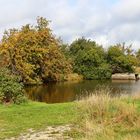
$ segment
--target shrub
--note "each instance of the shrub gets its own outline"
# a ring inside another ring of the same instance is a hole
[[[69,74],[64,77],[65,79],[65,81],[79,81],[83,80],[83,76],[81,75],[76,74],[78,73],[72,73],[70,74]]]
[[[130,49],[132,48],[128,48],[124,46],[123,46],[120,44],[117,45],[109,47],[107,54],[107,59],[109,64],[111,65],[112,73],[123,73],[127,72],[132,73],[134,72],[134,67],[138,65],[138,62],[134,54],[129,52],[133,51]]]
[[[73,66],[74,72],[80,74],[78,75],[83,75],[84,79],[92,80],[95,79],[110,79],[111,77],[112,72],[109,64],[107,64],[106,59],[106,55],[105,51],[101,45],[96,44],[96,42],[82,38],[75,41],[70,45],[70,53],[73,58]]]
[[[20,81],[20,78],[19,77],[12,74],[11,73],[8,69],[4,68],[1,68],[0,73],[0,103],[13,103],[18,104],[22,103],[26,101],[26,97],[24,95],[24,91],[22,83],[18,82]]]

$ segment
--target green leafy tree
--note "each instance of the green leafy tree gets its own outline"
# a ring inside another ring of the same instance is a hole
[[[140,66],[140,49],[138,49],[136,53],[136,57],[138,62],[138,66]]]
[[[70,53],[73,58],[74,58],[74,71],[78,73],[83,75],[85,79],[106,79],[111,77],[111,70],[109,66],[106,62],[105,58],[106,56],[103,48],[97,44],[96,43],[96,42],[90,40],[86,40],[84,37],[73,42],[70,47]]]
[[[127,47],[123,46],[125,45],[123,44],[124,45],[118,44],[117,45],[109,47],[107,54],[108,63],[110,63],[111,67],[113,73],[121,73],[130,72],[128,73],[134,72],[134,66],[138,65],[137,64],[137,60],[134,54],[133,55],[133,50],[131,50],[131,46]]]

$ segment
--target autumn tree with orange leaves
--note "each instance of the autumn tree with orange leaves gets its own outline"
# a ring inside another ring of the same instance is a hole
[[[28,24],[24,26],[23,25],[21,29],[11,29],[5,32],[2,39],[0,46],[0,65],[9,68],[12,72],[14,74],[19,75],[21,76],[21,80],[25,83],[30,83],[34,84],[43,82],[48,81],[57,81],[63,78],[63,76],[69,73],[71,73],[72,69],[71,65],[62,52],[60,47],[60,43],[55,37],[52,33],[51,29],[48,27],[49,23],[45,18],[39,17],[37,19],[37,24],[36,26],[32,26]]]

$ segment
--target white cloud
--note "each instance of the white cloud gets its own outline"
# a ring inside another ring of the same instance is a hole
[[[121,0],[113,7],[114,9],[114,13],[117,18],[127,22],[129,21],[129,22],[133,21],[138,20],[140,21],[140,19],[138,18],[140,15],[140,6],[139,2],[140,2],[139,0]]]
[[[18,27],[26,23],[34,24],[37,16],[42,16],[47,18],[47,19],[52,21],[50,25],[54,32],[57,36],[61,36],[64,42],[70,42],[78,37],[84,36],[88,38],[95,40],[100,44],[107,46],[111,44],[122,42],[131,43],[135,46],[133,47],[136,48],[140,45],[140,7],[139,0],[105,0],[107,1],[101,0],[63,0],[27,0],[0,0],[1,9],[0,10],[0,34],[6,29],[13,27]]]

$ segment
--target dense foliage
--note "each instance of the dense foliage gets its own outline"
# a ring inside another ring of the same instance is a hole
[[[125,44],[119,44],[109,47],[107,51],[101,46],[94,41],[88,40],[84,38],[80,38],[72,42],[71,45],[63,44],[60,39],[56,39],[51,30],[48,26],[49,22],[44,18],[38,17],[36,26],[32,26],[29,24],[23,26],[19,29],[11,29],[5,32],[2,39],[0,43],[0,99],[0,103],[5,103],[7,102],[19,104],[26,101],[24,94],[23,85],[20,83],[29,84],[38,84],[47,82],[52,81],[76,80],[80,80],[84,78],[92,80],[93,79],[107,79],[111,78],[112,73],[129,73],[134,72],[135,67],[140,65],[139,61],[140,59],[140,49],[136,53],[131,49],[131,45],[126,47]]]
[[[84,37],[73,42],[70,47],[70,53],[73,58],[74,58],[74,63],[73,68],[74,66],[74,71],[84,76],[85,79],[106,79],[111,77],[111,70],[109,66],[106,62],[105,57],[106,57],[105,54],[104,49],[93,41],[84,39]]]
[[[127,72],[130,73],[134,72],[134,66],[138,65],[137,64],[137,60],[134,54],[133,53],[133,49],[132,51],[131,46],[127,47],[125,47],[125,44],[121,45],[122,44],[118,44],[114,46],[112,46],[108,49],[107,56],[108,62],[111,66],[112,72],[115,73],[123,73]]]
[[[83,75],[85,79],[107,79],[111,77],[112,73],[130,73],[134,72],[135,68],[138,64],[139,52],[137,52],[137,58],[131,47],[131,44],[130,46],[126,46],[125,43],[121,44],[113,45],[115,46],[110,46],[107,50],[107,51],[101,46],[96,43],[96,42],[83,38],[79,38],[79,39],[74,41],[69,47],[69,54],[72,59],[73,57],[73,66],[74,72],[76,72],[79,74]]]
[[[24,83],[39,83],[45,81],[51,81],[49,80],[57,81],[66,74],[71,72],[71,65],[67,60],[61,50],[59,46],[59,41],[53,36],[52,32],[48,26],[48,21],[42,17],[37,19],[37,26],[32,26],[28,24],[24,26],[20,29],[12,29],[8,31],[5,32],[3,37],[2,42],[0,45],[1,59],[1,65],[7,66],[12,72],[12,73],[17,74],[21,76]]]
[[[10,103],[8,102],[12,103],[19,104],[26,101],[26,96],[25,98],[24,93],[23,84],[19,82],[20,80],[20,78],[19,77],[12,74],[11,73],[8,69],[4,68],[1,68],[0,71],[0,103],[8,103],[6,102]]]
[[[125,44],[120,44],[112,46],[106,51],[102,46],[98,45],[95,41],[88,40],[84,38],[80,38],[72,42],[71,45],[64,44],[53,35],[51,29],[48,27],[49,23],[45,18],[39,17],[37,20],[37,26],[32,26],[28,24],[19,29],[11,29],[5,32],[0,44],[0,66],[4,66],[11,70],[13,74],[21,76],[21,81],[26,84],[30,83],[34,84],[46,82],[51,81],[55,81],[66,80],[66,77],[70,77],[67,75],[72,75],[73,72],[84,76],[85,79],[106,79],[110,78],[112,73],[123,73],[127,72],[129,73],[134,72],[134,69],[137,65],[140,58],[140,51],[138,51],[136,56],[130,46],[125,47]]]
[[[138,61],[138,66],[140,66],[140,49],[138,49],[138,51],[136,53],[136,57]]]

